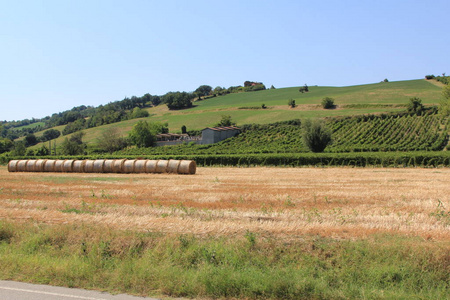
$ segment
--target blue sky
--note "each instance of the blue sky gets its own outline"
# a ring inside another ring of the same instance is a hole
[[[0,0],[0,120],[18,120],[26,118],[40,118],[81,105],[99,105],[133,96],[141,96],[146,93],[161,95],[169,91],[194,91],[199,85],[224,86],[241,85],[247,80],[263,82],[266,86],[285,87],[308,85],[344,86],[379,82],[386,78],[392,81],[422,78],[428,74],[450,73],[450,60],[448,56],[450,37],[448,18],[450,14],[450,0],[422,1],[391,0],[387,1],[283,1],[221,1],[83,0],[63,1],[59,0],[7,1]]]

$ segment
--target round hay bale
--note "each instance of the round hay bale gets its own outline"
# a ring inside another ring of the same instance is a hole
[[[146,169],[145,169],[147,161],[148,160],[136,160],[134,167],[134,173],[145,173]]]
[[[20,160],[11,160],[10,162],[9,160],[8,167],[8,171],[11,172],[17,172],[17,165],[19,161]]]
[[[44,165],[44,169],[43,167],[44,172],[54,172],[54,166],[56,162],[56,160],[47,160]]]
[[[114,160],[113,167],[113,172],[116,173],[122,173],[123,171],[123,166],[126,160],[127,159],[122,159],[118,160]]]
[[[35,170],[35,166],[37,161],[35,160],[29,160],[26,165],[26,171],[29,172],[34,172]]]
[[[66,160],[56,160],[54,167],[54,171],[57,172],[63,172],[63,165],[65,161]]]
[[[123,167],[122,171],[125,173],[134,173],[135,165],[136,160],[126,160],[123,165]]]
[[[63,165],[62,170],[64,172],[73,172],[73,167],[75,160],[65,160]]]
[[[167,169],[169,161],[167,160],[159,160],[156,165],[156,169],[155,172],[158,173],[167,173]]]
[[[145,166],[145,172],[148,173],[156,173],[156,166],[158,161],[156,160],[147,160],[147,162]]]
[[[92,160],[85,160],[84,171],[86,173],[93,173],[94,171],[94,162],[96,161]]]
[[[45,162],[48,160],[44,159],[38,159],[35,164],[34,171],[37,172],[43,172],[44,170],[44,168]]]
[[[196,172],[196,162],[191,160],[182,160],[178,168],[178,174],[195,174]]]
[[[86,172],[84,171],[85,163],[87,163],[83,160],[75,160],[73,164],[72,171],[78,173],[82,173]]]
[[[16,168],[17,172],[26,172],[26,165],[28,161],[29,160],[19,160],[19,162],[17,164]]]
[[[106,173],[112,173],[113,171],[114,160],[105,160],[103,167],[103,172]]]
[[[105,160],[101,159],[99,159],[94,161],[93,172],[96,173],[102,173],[104,172],[103,168]]]
[[[180,160],[169,160],[167,170],[168,173],[173,173],[177,174],[178,173],[178,169],[181,162]]]

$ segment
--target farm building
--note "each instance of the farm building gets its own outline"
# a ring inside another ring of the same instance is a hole
[[[167,146],[176,145],[180,144],[184,142],[192,142],[199,143],[200,139],[200,137],[192,137],[187,134],[179,134],[168,133],[164,134],[159,134],[156,136],[157,140],[157,146]]]
[[[201,144],[211,144],[216,143],[228,138],[236,136],[240,132],[240,128],[233,126],[229,126],[231,127],[209,127],[202,130],[202,139]]]
[[[186,134],[171,134],[173,133],[159,134],[157,136],[157,146],[167,146],[178,145],[184,143],[188,143],[193,142],[197,144],[211,144],[216,143],[228,138],[236,136],[240,132],[240,128],[233,126],[229,127],[209,127],[202,130],[202,136],[190,136]]]

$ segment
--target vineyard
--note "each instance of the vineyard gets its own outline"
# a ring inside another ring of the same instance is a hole
[[[431,112],[423,116],[414,116],[406,114],[388,115],[373,115],[327,119],[327,125],[332,131],[333,142],[324,151],[330,153],[396,151],[440,151],[448,144],[448,121],[442,121],[439,115]],[[302,141],[302,129],[300,120],[295,120],[262,125],[258,124],[247,125],[241,126],[243,132],[236,137],[211,145],[201,145],[187,144],[176,146],[140,149],[136,148],[122,151],[116,154],[131,155],[158,155],[241,154],[286,153],[301,153],[308,152]]]

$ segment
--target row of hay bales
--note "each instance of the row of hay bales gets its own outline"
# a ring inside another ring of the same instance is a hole
[[[62,172],[85,173],[164,173],[187,174],[196,174],[196,165],[195,161],[189,160],[138,160],[116,159],[79,160],[63,160],[41,159],[35,160],[11,160],[8,164],[8,172]]]

